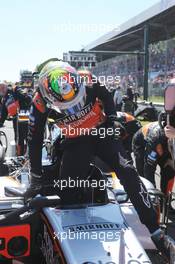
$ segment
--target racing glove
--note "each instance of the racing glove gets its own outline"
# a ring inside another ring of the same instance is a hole
[[[119,118],[115,115],[109,115],[108,117],[107,115],[106,123],[107,127],[111,127],[115,130],[113,131],[118,133],[113,134],[115,135],[115,138],[121,138],[126,134],[126,130],[119,120]]]

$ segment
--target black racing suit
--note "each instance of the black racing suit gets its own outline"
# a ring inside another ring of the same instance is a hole
[[[174,181],[175,171],[173,166],[173,162],[168,146],[168,140],[165,134],[163,129],[159,126],[158,122],[153,122],[146,125],[139,130],[135,135],[133,139],[133,150],[136,162],[137,172],[143,177],[144,177],[150,181],[155,185],[155,174],[157,165],[159,165],[161,170],[161,191],[166,194],[172,191]]]
[[[17,154],[19,156],[24,155],[25,151],[25,141],[27,140],[28,128],[28,122],[25,122],[19,123],[17,117],[17,112],[20,112],[21,110],[26,111],[30,109],[30,105],[32,100],[32,97],[28,95],[23,93],[22,88],[18,87],[13,88],[15,89],[9,90],[8,90],[6,94],[2,99],[2,103],[0,115],[0,126],[2,126],[7,118],[8,117],[12,117],[13,119],[13,125],[15,138]]]
[[[111,135],[106,135],[101,138],[100,133],[97,135],[85,135],[70,138],[67,134],[64,144],[64,149],[62,157],[60,172],[60,180],[67,180],[71,178],[75,180],[80,179],[86,179],[90,168],[90,163],[95,156],[98,156],[111,167],[111,170],[115,171],[137,211],[141,220],[148,228],[152,232],[158,229],[157,218],[148,194],[143,184],[139,178],[135,169],[128,159],[120,140],[115,139],[115,137]],[[57,114],[57,122],[58,126],[63,127],[68,125],[74,127],[84,124],[82,125],[91,128],[95,123],[93,122],[96,118],[96,128],[105,130],[113,125],[109,122],[107,117],[111,115],[115,115],[115,109],[112,97],[105,87],[95,83],[92,88],[86,87],[86,102],[85,106],[81,111],[74,115],[69,115]],[[31,166],[31,171],[34,174],[41,174],[42,172],[41,158],[42,148],[44,129],[49,111],[39,93],[37,93],[33,100],[33,103],[31,108],[29,128],[29,136],[28,140],[29,146],[29,154]],[[78,195],[78,188],[72,189],[68,187],[63,189],[60,194],[63,201],[67,203],[76,203]],[[102,109],[97,106],[99,99],[103,105],[104,113],[102,113]],[[104,118],[99,118],[101,114]]]

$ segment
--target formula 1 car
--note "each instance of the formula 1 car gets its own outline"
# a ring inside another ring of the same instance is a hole
[[[7,176],[0,177],[1,182],[0,189],[0,263],[23,263],[27,264],[31,263],[62,264],[101,264],[164,263],[168,263],[166,259],[159,253],[155,247],[145,226],[141,224],[137,214],[127,195],[123,189],[114,173],[105,173],[92,163],[87,179],[91,181],[99,182],[103,180],[104,185],[99,188],[95,187],[86,192],[86,200],[80,201],[73,205],[63,205],[59,197],[59,188],[57,188],[58,171],[59,155],[61,148],[59,144],[60,139],[59,134],[59,129],[53,125],[50,130],[50,134],[43,146],[43,153],[42,162],[46,180],[41,195],[37,195],[28,202],[23,197],[23,193],[29,183],[29,170],[28,161],[18,157],[7,159],[8,167],[14,167],[14,171],[7,170]],[[166,201],[161,193],[146,179],[142,179],[151,196],[152,201],[162,223],[162,225],[166,225]],[[171,264],[175,262],[175,248],[173,241],[172,245]],[[163,202],[162,218],[160,215],[160,205],[162,200]]]
[[[91,181],[95,180],[99,182],[103,178],[106,184],[104,189],[95,188],[86,195],[87,200],[70,206],[62,204],[59,197],[59,191],[55,183],[53,187],[53,178],[49,176],[45,183],[42,194],[35,197],[28,202],[23,199],[23,192],[29,182],[29,171],[28,164],[26,161],[16,175],[1,177],[0,196],[0,263],[19,263],[74,264],[102,264],[163,263],[169,263],[159,253],[152,242],[149,234],[146,228],[141,224],[136,212],[119,182],[114,173],[104,174],[97,166],[92,165],[87,179]],[[160,214],[160,200],[162,197],[160,192],[154,189],[153,185],[145,179],[142,179],[150,193],[155,209]],[[43,148],[43,169],[50,172],[54,166],[51,162],[45,146]],[[175,256],[174,251],[172,248],[171,264],[175,262]]]

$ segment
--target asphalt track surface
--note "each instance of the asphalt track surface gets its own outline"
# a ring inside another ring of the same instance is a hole
[[[8,139],[8,143],[7,156],[11,156],[12,152],[12,147],[10,145],[11,142],[14,141],[14,135],[12,123],[11,121],[6,121],[4,127],[0,129],[6,133]],[[170,234],[175,240],[175,210],[173,214],[170,214],[169,221],[168,230],[168,234]],[[157,168],[156,175],[156,184],[159,189],[159,178],[160,180],[159,173],[159,168]],[[175,192],[175,184],[174,186],[174,194]]]

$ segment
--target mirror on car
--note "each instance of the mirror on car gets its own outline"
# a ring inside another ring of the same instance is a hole
[[[36,197],[32,199],[29,203],[30,208],[36,209],[37,210],[41,209],[45,207],[55,207],[59,205],[60,205],[60,198],[56,195],[52,195],[54,196],[45,196],[47,197],[42,196]]]
[[[115,195],[116,201],[120,204],[128,202],[129,198],[127,194],[124,190],[117,190],[116,192],[115,190]]]

